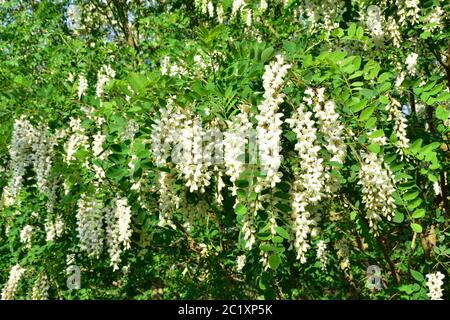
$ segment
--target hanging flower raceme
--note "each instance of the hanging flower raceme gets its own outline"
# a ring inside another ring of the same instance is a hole
[[[228,121],[227,119],[228,129],[224,134],[224,164],[226,169],[226,173],[230,178],[231,182],[235,182],[239,177],[245,168],[245,157],[246,149],[251,132],[252,126],[251,121],[250,123],[248,113],[243,110],[239,114],[235,115]]]
[[[41,273],[37,278],[31,291],[30,299],[33,300],[47,300],[48,298],[48,291],[50,287],[47,275],[43,273]]]
[[[318,129],[322,134],[326,142],[325,147],[330,155],[329,161],[343,164],[345,160],[347,148],[344,140],[343,133],[344,127],[339,119],[340,115],[336,112],[335,103],[331,100],[325,101],[324,94],[325,88],[319,88],[317,89],[307,89],[305,92],[306,96],[303,98],[307,104],[313,106],[314,115],[317,120]],[[325,174],[325,191],[329,196],[334,195],[339,188],[340,184],[338,178],[334,175],[331,174],[331,168],[327,167],[324,172]]]
[[[386,106],[386,110],[389,112],[388,121],[394,120],[394,131],[396,135],[397,139],[396,145],[398,149],[397,152],[403,156],[404,150],[408,148],[409,139],[407,138],[407,134],[406,130],[407,126],[407,120],[401,111],[401,106],[399,102],[395,99],[391,97],[390,103]]]
[[[82,99],[81,98],[85,93],[88,88],[88,84],[87,80],[83,74],[80,74],[78,77],[78,86],[77,93],[78,99]]]
[[[99,98],[101,98],[103,94],[103,90],[104,86],[108,83],[108,81],[114,78],[116,74],[114,70],[108,65],[103,65],[97,74],[96,95]]]
[[[43,126],[34,127],[26,118],[22,117],[20,119],[16,119],[14,123],[11,144],[9,148],[10,157],[11,179],[4,191],[4,201],[5,205],[9,206],[13,204],[18,193],[22,187],[24,176],[28,167],[31,166],[35,174],[37,187],[40,193],[44,194],[48,194],[48,178],[52,165],[52,157],[55,140],[50,137],[47,127]]]
[[[326,268],[328,259],[326,255],[327,246],[323,240],[320,240],[317,245],[317,251],[316,256],[318,259],[320,263],[321,269],[322,271],[326,271],[327,267]]]
[[[19,266],[21,265],[16,264],[11,268],[8,279],[2,290],[1,299],[2,300],[14,300],[18,284],[23,274],[26,270],[23,268]]]
[[[259,159],[261,164],[261,168],[266,177],[264,178],[260,188],[262,189],[269,186],[273,188],[276,183],[280,182],[282,174],[278,170],[281,163],[280,147],[281,149],[280,139],[282,132],[281,127],[282,123],[281,118],[284,114],[278,112],[279,106],[283,101],[285,95],[280,92],[287,72],[291,66],[284,63],[284,59],[281,55],[277,55],[275,61],[265,66],[265,71],[263,77],[264,99],[258,107],[259,113],[255,118],[258,120],[256,132],[259,150]]]
[[[103,215],[103,204],[98,200],[92,197],[82,194],[80,199],[78,201],[78,209],[76,217],[77,219],[77,235],[79,239],[79,246],[81,250],[87,252],[89,257],[98,257],[101,253],[103,249],[104,234],[103,223],[104,218]]]
[[[81,148],[88,150],[89,148],[89,138],[85,133],[85,129],[81,125],[81,119],[71,117],[69,125],[70,125],[70,135],[64,146],[65,146],[66,155],[65,156],[65,161],[68,162],[76,160],[75,156],[74,156],[77,151]]]
[[[130,248],[130,240],[132,232],[130,225],[131,221],[131,208],[128,206],[127,199],[123,198],[114,198],[109,206],[105,207],[106,238],[107,249],[110,256],[111,264],[113,267],[113,271],[119,269],[119,264],[121,260],[120,255],[122,251]]]
[[[362,185],[362,198],[365,208],[366,217],[369,223],[370,231],[376,235],[379,234],[378,224],[382,219],[382,217],[390,221],[395,212],[396,205],[392,194],[395,190],[391,179],[392,174],[388,168],[384,168],[382,159],[372,152],[369,152],[363,156],[364,163],[362,163],[359,174],[359,180],[358,184]]]
[[[427,280],[426,284],[428,288],[429,292],[427,294],[428,298],[429,296],[431,300],[442,300],[443,292],[442,286],[443,284],[443,280],[445,277],[440,271],[434,273],[428,274],[426,276]]]
[[[316,222],[314,206],[322,199],[324,186],[324,173],[323,160],[319,156],[320,146],[316,144],[317,136],[317,131],[311,112],[306,110],[305,105],[301,104],[294,112],[291,118],[286,120],[297,137],[297,142],[294,149],[298,152],[300,166],[295,174],[295,181],[293,182],[292,193],[293,199],[292,203],[291,230],[293,241],[293,246],[297,252],[297,258],[302,263],[306,263],[306,258],[305,254],[310,247],[307,240],[308,236]]]
[[[46,234],[46,241],[53,241],[59,238],[63,234],[64,228],[64,222],[61,216],[57,214],[54,218],[47,216],[44,226]]]
[[[29,225],[25,225],[20,232],[20,242],[24,244],[25,248],[31,248],[32,243],[31,242],[32,238],[33,226]]]

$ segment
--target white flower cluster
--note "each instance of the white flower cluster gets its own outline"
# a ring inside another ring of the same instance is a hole
[[[373,6],[373,5],[368,7],[367,12],[367,16],[363,16],[363,18],[365,18],[366,25],[370,31],[372,35],[372,36],[376,43],[380,44],[383,42],[384,36],[383,26],[382,25],[383,17],[381,14],[381,9],[377,6]]]
[[[443,292],[442,286],[443,284],[443,280],[445,277],[440,271],[434,273],[428,274],[426,276],[427,280],[426,284],[428,288],[429,292],[427,294],[428,298],[429,296],[431,300],[442,300]]]
[[[34,228],[30,225],[25,225],[20,232],[20,242],[24,244],[25,248],[31,248],[32,233]]]
[[[251,250],[256,241],[256,230],[255,226],[254,217],[256,217],[258,210],[263,208],[260,200],[258,195],[255,200],[251,201],[242,201],[236,200],[234,208],[241,202],[246,205],[248,211],[243,217],[241,230],[243,234],[243,238],[245,242],[245,249]]]
[[[237,257],[237,261],[236,270],[239,272],[241,272],[245,265],[246,261],[246,256],[244,255],[240,255]]]
[[[103,220],[102,203],[96,199],[83,194],[78,201],[78,209],[76,217],[77,219],[77,235],[79,239],[79,246],[81,250],[86,251],[89,257],[98,257],[101,253],[103,249],[103,237],[104,239]]]
[[[259,158],[262,170],[266,175],[264,182],[261,188],[268,187],[275,187],[276,183],[280,182],[282,174],[278,171],[281,161],[280,149],[281,147],[280,139],[282,132],[281,126],[282,124],[281,118],[284,114],[278,111],[279,105],[283,102],[284,94],[280,92],[286,75],[291,65],[284,63],[284,59],[281,55],[277,55],[276,60],[265,66],[265,71],[263,75],[263,86],[265,91],[263,96],[264,100],[258,106],[259,114],[255,117],[257,121],[256,135],[259,149]]]
[[[442,23],[442,19],[444,12],[441,7],[437,6],[432,8],[431,12],[425,17],[425,23],[428,25],[424,25],[424,29],[427,31],[431,32],[437,29],[442,29],[443,25]]]
[[[327,31],[329,33],[340,25],[337,21],[337,17],[341,16],[345,9],[344,4],[341,0],[337,2],[332,0],[306,0],[304,7],[301,8],[301,14],[307,19],[310,29],[313,30],[317,29],[320,27]]]
[[[33,300],[47,300],[48,298],[48,291],[50,287],[47,275],[43,273],[41,273],[37,278],[32,289],[30,299]]]
[[[66,13],[66,19],[67,27],[71,30],[76,34],[77,34],[81,26],[81,14],[79,6],[72,4],[68,6]]]
[[[230,177],[230,181],[234,183],[245,169],[245,158],[246,148],[252,127],[252,124],[249,120],[248,113],[243,110],[239,114],[235,115],[229,120],[227,120],[228,129],[224,134],[224,163],[226,170],[226,174]]]
[[[18,283],[23,274],[26,270],[25,269],[20,267],[20,265],[16,264],[11,268],[8,279],[2,290],[1,299],[2,300],[13,300],[15,299],[15,295],[17,288]]]
[[[114,198],[109,206],[105,207],[106,238],[106,243],[110,257],[112,268],[113,266],[113,271],[119,269],[119,264],[121,260],[120,255],[122,251],[121,245],[125,251],[130,248],[130,240],[132,232],[130,227],[131,219],[131,209],[128,205],[127,198]]]
[[[103,132],[99,131],[93,136],[92,149],[94,157],[101,159],[99,160],[104,160],[105,158],[105,153],[103,153],[104,149],[103,148],[103,144],[105,143],[106,139],[106,135],[105,135],[101,133]]]
[[[417,62],[418,54],[414,53],[412,53],[408,55],[405,62],[406,64],[407,73],[410,75],[414,76],[417,72],[416,68]]]
[[[310,88],[304,91],[306,95],[304,99],[308,105],[313,105],[314,114],[317,120],[318,127],[327,143],[325,147],[331,156],[329,160],[336,163],[343,164],[345,160],[347,148],[343,136],[344,127],[339,120],[340,115],[336,112],[334,101],[330,100],[325,102],[324,95],[325,88],[318,88],[316,91]],[[325,192],[330,195],[336,192],[339,188],[339,182],[336,176],[331,175],[329,169],[324,170],[325,178]]]
[[[162,75],[168,75],[171,77],[179,77],[179,78],[187,74],[188,70],[183,66],[178,64],[177,62],[172,62],[171,64],[170,57],[166,56],[164,56],[161,60],[161,66],[160,70]]]
[[[172,153],[172,159],[176,164],[177,169],[186,182],[186,186],[189,187],[190,193],[199,190],[203,193],[205,191],[205,187],[210,185],[210,181],[212,173],[209,169],[210,161],[204,156],[208,154],[205,152],[204,154],[202,145],[206,132],[202,129],[200,118],[197,116],[185,121],[178,137],[177,145],[181,148]]]
[[[87,149],[89,149],[88,137],[85,133],[85,129],[81,125],[81,121],[79,118],[75,118],[71,117],[69,125],[70,125],[70,129],[71,133],[69,137],[64,146],[66,151],[65,160],[67,162],[74,161],[75,159],[74,154],[78,151],[80,147]]]
[[[398,26],[396,19],[391,16],[387,18],[385,30],[386,28],[386,35],[388,35],[389,36],[391,40],[393,45],[398,48],[400,47],[402,42],[402,38],[399,25]]]
[[[136,134],[139,130],[139,126],[136,122],[131,119],[129,119],[126,126],[125,127],[121,133],[121,140],[123,141],[128,140],[132,140]]]
[[[78,85],[77,94],[79,99],[81,99],[81,98],[84,94],[88,88],[88,84],[87,80],[83,74],[80,74],[78,77]]]
[[[403,155],[403,150],[408,148],[409,139],[407,138],[407,134],[406,130],[407,126],[407,122],[406,117],[404,117],[401,111],[401,106],[399,102],[392,97],[390,103],[386,106],[386,110],[389,112],[388,121],[394,120],[394,131],[396,135],[397,139],[396,145],[398,149],[397,152]]]
[[[169,173],[164,171],[160,171],[158,177],[158,181],[159,203],[159,226],[164,226],[168,225],[174,229],[177,229],[171,219],[174,211],[184,206],[184,198],[177,195],[173,190],[176,179]]]
[[[366,217],[369,223],[370,231],[376,235],[379,233],[378,227],[378,223],[383,217],[390,221],[394,214],[396,206],[392,194],[395,190],[393,186],[391,178],[392,174],[388,168],[383,168],[382,161],[375,153],[369,152],[363,156],[364,161],[360,169],[359,176],[359,180],[358,184],[362,185],[362,200],[365,207]]]
[[[63,233],[64,229],[64,222],[61,216],[59,215],[55,215],[57,216],[53,219],[49,216],[47,216],[44,226],[46,234],[46,241],[53,241],[60,237]]]
[[[399,21],[402,26],[406,25],[408,23],[413,24],[417,23],[420,16],[420,7],[419,9],[420,1],[418,0],[402,0],[399,5],[399,9],[397,13],[399,17]]]
[[[97,73],[96,95],[99,98],[101,98],[103,94],[103,90],[104,86],[108,83],[108,81],[114,78],[116,74],[114,70],[112,69],[110,65],[103,65],[99,71]]]
[[[297,253],[297,258],[302,263],[306,262],[305,254],[310,247],[307,241],[308,233],[309,235],[315,222],[312,216],[312,208],[323,198],[324,178],[324,173],[323,160],[319,156],[320,146],[316,144],[317,138],[315,124],[310,111],[305,111],[305,105],[301,104],[293,114],[291,118],[286,120],[297,137],[297,142],[294,149],[298,152],[300,160],[300,172],[296,173],[296,179],[293,184],[292,221],[291,231],[294,241],[293,245]]]
[[[178,173],[185,180],[190,192],[198,191],[205,192],[205,187],[210,185],[210,180],[213,173],[211,166],[217,161],[216,157],[221,156],[222,141],[220,133],[213,125],[209,130],[202,129],[200,118],[173,106],[170,98],[167,108],[161,109],[161,117],[152,125],[151,144],[152,153],[155,160],[156,165],[161,167],[167,165],[167,160],[170,155],[173,164],[174,163]],[[219,139],[215,138],[219,132]]]
[[[188,115],[178,108],[174,107],[172,98],[168,99],[167,107],[159,109],[160,115],[159,119],[156,119],[154,124],[151,125],[152,129],[151,138],[151,149],[155,164],[160,167],[167,165],[167,161],[171,154],[172,149],[178,140],[178,136],[182,129],[184,121],[188,120]]]
[[[327,267],[327,263],[328,259],[326,255],[327,249],[327,247],[324,241],[322,240],[320,240],[317,245],[317,249],[316,256],[319,260],[322,271],[326,271]]]
[[[9,147],[10,159],[10,165],[12,176],[10,182],[4,190],[4,202],[6,206],[12,205],[16,197],[22,186],[24,176],[28,167],[31,165],[36,176],[36,182],[39,193],[48,194],[48,176],[51,169],[54,140],[48,135],[48,128],[43,126],[35,127],[27,120],[23,116],[19,119],[16,119],[13,128],[11,143]]]
[[[245,1],[243,0],[233,0],[232,7],[231,17],[235,17],[239,11],[241,11],[245,4]]]

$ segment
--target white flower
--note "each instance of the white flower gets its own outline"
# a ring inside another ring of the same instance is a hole
[[[85,133],[85,129],[81,125],[81,121],[79,118],[75,118],[71,117],[70,120],[71,134],[65,144],[65,149],[66,153],[65,157],[65,161],[68,162],[75,160],[74,155],[79,148],[89,149],[88,137]]]
[[[406,129],[407,127],[407,121],[405,117],[402,113],[400,103],[396,99],[392,98],[390,102],[386,107],[386,109],[389,113],[388,121],[394,120],[394,132],[396,133],[397,139],[396,145],[398,149],[397,152],[403,156],[404,150],[408,148],[409,140],[407,137]]]
[[[30,299],[33,300],[47,300],[48,298],[49,282],[47,277],[46,274],[42,273],[37,278],[32,289]]]
[[[246,23],[247,27],[251,27],[252,23],[252,10],[248,9],[250,10],[246,10]]]
[[[62,234],[64,230],[64,223],[61,216],[57,215],[54,220],[49,216],[47,216],[44,226],[46,233],[46,241],[53,241],[60,237]]]
[[[284,95],[278,91],[280,91],[288,70],[292,66],[284,63],[284,59],[281,55],[277,55],[276,60],[265,66],[265,71],[263,75],[264,99],[258,107],[259,113],[256,117],[258,122],[257,127],[257,138],[259,149],[259,156],[263,171],[267,174],[264,183],[273,188],[276,183],[280,182],[281,174],[278,170],[281,163],[281,159],[280,150],[281,146],[280,139],[282,132],[281,127],[282,123],[281,118],[283,114],[278,112],[279,105],[283,102]]]
[[[15,295],[17,288],[18,283],[21,277],[25,271],[25,269],[20,267],[21,266],[17,264],[12,267],[10,271],[8,280],[2,289],[1,300],[13,300],[15,299]]]
[[[99,71],[97,73],[96,95],[99,98],[101,98],[103,94],[103,89],[104,87],[108,82],[109,81],[114,78],[116,74],[114,70],[109,66],[111,65],[103,65]]]
[[[14,123],[11,144],[9,147],[10,159],[10,167],[12,175],[11,179],[4,191],[4,203],[9,206],[13,204],[17,195],[21,188],[26,170],[27,166],[32,166],[35,174],[38,191],[44,194],[48,194],[48,178],[52,165],[53,147],[56,140],[49,136],[48,127],[40,126],[36,127],[23,117],[16,119]]]
[[[209,1],[207,5],[208,13],[211,18],[215,17],[214,16],[214,6],[212,2],[213,1]]]
[[[228,129],[224,134],[224,164],[226,169],[226,173],[230,178],[231,182],[235,182],[239,177],[245,168],[245,152],[252,125],[250,121],[247,112],[241,112],[227,120]]]
[[[259,6],[259,8],[260,12],[264,12],[268,7],[268,4],[266,0],[261,0]]]
[[[30,225],[26,225],[20,232],[20,242],[24,244],[25,246],[25,248],[31,248],[31,240],[33,228],[34,227]]]
[[[364,162],[360,170],[359,175],[360,181],[357,183],[362,185],[362,200],[365,207],[366,217],[369,223],[370,231],[376,235],[379,234],[378,225],[382,218],[383,217],[390,221],[394,214],[396,206],[392,194],[395,190],[391,178],[392,174],[388,168],[383,168],[382,161],[375,153],[370,152],[362,156],[364,157]]]
[[[300,160],[300,169],[295,175],[295,179],[292,190],[293,199],[292,203],[291,230],[290,230],[293,237],[293,245],[297,253],[297,258],[302,263],[306,263],[306,258],[305,254],[310,247],[307,241],[308,236],[311,232],[315,222],[312,216],[314,206],[323,198],[324,178],[324,168],[322,162],[324,160],[319,157],[320,146],[316,145],[317,135],[316,137],[317,130],[310,111],[305,111],[305,107],[302,103],[293,114],[291,119],[286,120],[297,137],[297,142],[294,149],[298,152]]]
[[[316,257],[319,259],[322,271],[326,271],[326,266],[328,259],[326,255],[326,251],[327,247],[324,241],[322,240],[320,240],[317,245],[317,250]]]
[[[428,298],[429,296],[431,300],[442,300],[443,292],[442,286],[443,284],[443,280],[446,276],[439,271],[434,273],[428,274],[426,276],[427,280],[426,284],[428,288],[429,292],[427,294]]]
[[[103,239],[104,235],[103,224],[103,220],[102,203],[96,199],[83,194],[78,201],[78,209],[76,217],[77,219],[77,235],[79,239],[79,246],[81,250],[87,252],[89,257],[98,257],[101,253],[103,249]]]
[[[86,91],[88,87],[88,83],[87,80],[83,74],[80,74],[78,77],[78,86],[77,93],[79,100],[83,96]]]
[[[100,159],[103,160],[105,159],[105,153],[103,153],[104,149],[103,148],[103,144],[105,143],[106,139],[106,135],[104,135],[100,132],[97,132],[93,137],[92,149],[94,156],[95,157]]]
[[[220,23],[224,23],[224,12],[223,7],[221,3],[219,3],[216,7],[217,18],[219,22]]]
[[[407,72],[411,75],[415,75],[416,73],[416,66],[417,62],[418,54],[414,53],[412,53],[408,55],[405,62],[406,64]]]
[[[440,8],[442,7],[437,6],[432,9],[430,13],[426,16],[425,21],[426,24],[430,24],[430,26],[424,25],[425,30],[430,31],[430,32],[436,29],[441,29],[443,26],[441,19],[442,21],[442,16],[445,12]]]
[[[246,261],[246,257],[245,255],[241,255],[237,257],[237,263],[236,270],[240,273],[245,265]]]
[[[130,226],[131,220],[131,209],[128,205],[126,198],[115,198],[108,207],[105,208],[106,238],[106,242],[109,255],[110,253],[111,266],[113,266],[113,271],[117,270],[121,260],[120,255],[122,251],[121,245],[125,251],[130,248],[130,243],[132,231]]]
[[[244,5],[245,5],[244,0],[233,0],[232,7],[232,11],[231,16],[234,17],[235,17],[238,12],[239,11],[241,10]]]

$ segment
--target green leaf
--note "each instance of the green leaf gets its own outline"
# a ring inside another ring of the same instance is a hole
[[[367,129],[371,129],[376,125],[377,119],[376,117],[370,117],[367,121],[364,127]]]
[[[348,36],[351,37],[353,37],[355,34],[357,27],[357,26],[355,23],[351,23],[350,28],[349,26],[347,33],[348,31]]]
[[[411,227],[413,231],[417,233],[421,233],[423,230],[421,225],[416,223],[411,223]]]
[[[380,152],[380,146],[377,144],[371,143],[373,144],[371,144],[366,148],[370,151],[377,154],[378,153]]]
[[[408,203],[408,210],[412,211],[413,210],[419,206],[422,202],[422,199],[418,198],[413,201]]]
[[[235,209],[235,213],[239,216],[245,215],[247,211],[247,209],[245,205],[241,203],[237,204],[237,205]]]
[[[280,254],[273,254],[269,256],[269,260],[268,260],[270,268],[274,270],[276,270],[280,264],[281,263],[281,259],[279,255]]]
[[[414,270],[411,270],[411,274],[414,279],[420,283],[422,283],[426,280],[425,279],[422,273],[419,272]]]
[[[277,243],[282,243],[284,241],[282,237],[278,236],[274,236],[276,237],[272,237],[272,242]]]
[[[394,215],[393,221],[396,223],[402,223],[404,219],[404,214],[400,212],[396,212],[395,217]]]
[[[235,183],[236,186],[240,188],[245,188],[249,186],[249,181],[245,180],[237,180]]]
[[[444,121],[448,119],[450,115],[450,113],[447,109],[442,106],[438,106],[435,113],[436,113],[436,118],[438,118],[440,120]]]
[[[289,240],[289,235],[287,231],[283,228],[279,226],[278,226],[274,228],[276,229],[274,230],[278,233],[277,234],[284,238]]]
[[[384,135],[384,131],[382,129],[378,129],[380,130],[377,130],[373,132],[368,136],[372,139],[378,138]]]
[[[421,218],[425,216],[425,209],[417,209],[417,210],[413,212],[412,217],[412,218],[417,219]]]
[[[375,106],[371,106],[373,107],[369,107],[363,110],[360,115],[359,118],[360,121],[364,121],[368,119],[369,119],[370,115],[371,116],[375,109]]]
[[[414,199],[418,196],[419,192],[419,191],[415,190],[417,191],[411,191],[407,193],[403,196],[404,200],[409,201]]]
[[[271,47],[264,49],[261,55],[261,61],[262,63],[266,63],[269,59],[271,59],[275,50]]]
[[[132,88],[135,92],[139,94],[146,86],[148,82],[148,81],[145,75],[134,73],[132,73],[129,78],[129,81]]]

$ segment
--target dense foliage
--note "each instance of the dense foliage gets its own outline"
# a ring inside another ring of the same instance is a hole
[[[450,3],[444,0],[336,0],[92,0],[0,0],[0,282],[2,299],[246,299],[449,299],[450,260],[449,149],[450,129]]]

